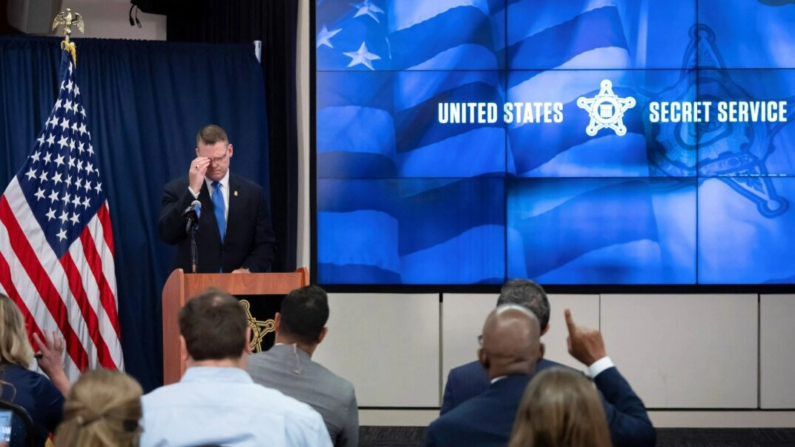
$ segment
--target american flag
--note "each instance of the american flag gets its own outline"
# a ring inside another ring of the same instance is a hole
[[[12,180],[0,199],[0,290],[14,300],[26,318],[29,333],[57,330],[66,341],[65,371],[72,380],[82,371],[97,366],[122,369],[123,363],[118,316],[113,239],[110,216],[97,156],[88,127],[80,89],[75,81],[75,65],[69,53],[64,50],[60,70],[60,83],[57,101],[22,168]]]

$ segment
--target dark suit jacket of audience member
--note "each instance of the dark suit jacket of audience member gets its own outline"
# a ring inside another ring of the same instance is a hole
[[[269,270],[274,257],[275,238],[264,192],[260,186],[238,175],[229,172],[229,190],[227,223],[225,237],[222,244],[214,211],[214,206],[206,182],[203,183],[198,199],[201,203],[201,213],[196,237],[198,253],[197,273],[227,273],[239,268],[248,268],[252,272],[265,272]],[[195,199],[188,189],[189,183],[188,177],[184,176],[167,184],[164,188],[158,225],[158,234],[163,241],[169,244],[178,244],[178,252],[173,268],[181,268],[186,272],[191,272],[191,252],[190,241],[182,214]]]
[[[487,372],[477,360],[452,369],[449,373],[443,396],[443,402],[440,411],[441,416],[468,400],[483,393],[489,387],[489,381]],[[545,359],[541,359],[536,366],[536,373],[551,367],[565,367],[564,365]]]
[[[425,443],[425,447],[461,446],[494,447],[504,447],[508,445],[516,414],[526,387],[532,376],[520,375],[511,375],[488,385],[484,392],[462,403],[442,416],[431,424],[428,430]]]
[[[33,423],[33,431],[34,443],[36,447],[44,446],[50,432],[54,432],[58,424],[62,421],[63,415],[64,395],[43,375],[29,370],[19,365],[5,365],[0,370],[0,379],[5,382],[2,386],[2,399],[14,403],[27,411]]]
[[[644,405],[617,369],[613,367],[600,373],[594,380],[601,395],[614,447],[653,447],[656,443],[656,431],[649,419]],[[443,415],[461,404],[485,391],[489,384],[488,375],[482,366],[477,362],[472,362],[450,370],[444,393],[443,403],[440,413]],[[567,367],[543,358],[537,365],[536,372],[554,366]]]
[[[293,350],[293,345],[275,345],[270,350],[252,355],[247,360],[247,371],[255,382],[269,388],[280,391],[284,394],[309,405],[321,415],[328,429],[334,447],[357,447],[359,431],[358,406],[353,385],[310,358],[306,352],[300,349]]]

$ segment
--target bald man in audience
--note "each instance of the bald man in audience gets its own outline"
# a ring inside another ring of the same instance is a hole
[[[539,322],[535,315],[522,306],[514,305],[503,305],[492,311],[487,318],[480,339],[481,347],[478,352],[478,360],[488,374],[490,385],[483,393],[463,403],[435,421],[429,428],[425,443],[425,447],[448,446],[507,446],[514,421],[524,390],[529,382],[539,360],[543,357],[544,347],[540,340],[541,330]]]
[[[570,332],[570,340],[574,340],[576,349],[572,352],[573,357],[588,367],[589,373],[601,394],[612,440],[614,447],[652,447],[656,445],[656,431],[640,398],[636,395],[627,381],[619,373],[605,353],[604,345],[598,332],[574,324],[569,313],[566,317],[567,328]],[[478,362],[472,362],[452,369],[449,374],[440,412],[443,415],[465,402],[482,393],[487,389],[489,382],[486,372]],[[505,282],[496,305],[514,304],[522,306],[530,311],[539,319],[542,336],[549,330],[551,307],[544,289],[538,284],[530,280],[522,279],[516,279]],[[554,366],[564,367],[548,359],[541,359],[536,366],[536,372]],[[571,331],[580,328],[572,335]]]

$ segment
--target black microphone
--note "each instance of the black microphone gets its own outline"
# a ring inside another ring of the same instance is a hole
[[[197,230],[198,228],[201,211],[201,204],[199,200],[194,200],[187,209],[183,212],[182,216],[186,221],[186,232],[191,233]]]

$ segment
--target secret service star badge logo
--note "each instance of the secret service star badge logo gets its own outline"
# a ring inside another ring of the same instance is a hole
[[[585,132],[590,136],[595,136],[600,129],[607,128],[614,130],[617,136],[624,136],[627,131],[626,127],[623,123],[624,112],[628,109],[633,107],[637,104],[633,97],[620,98],[612,91],[612,82],[606,79],[601,82],[601,91],[593,98],[580,97],[577,101],[577,105],[588,112],[590,117],[590,122]]]

